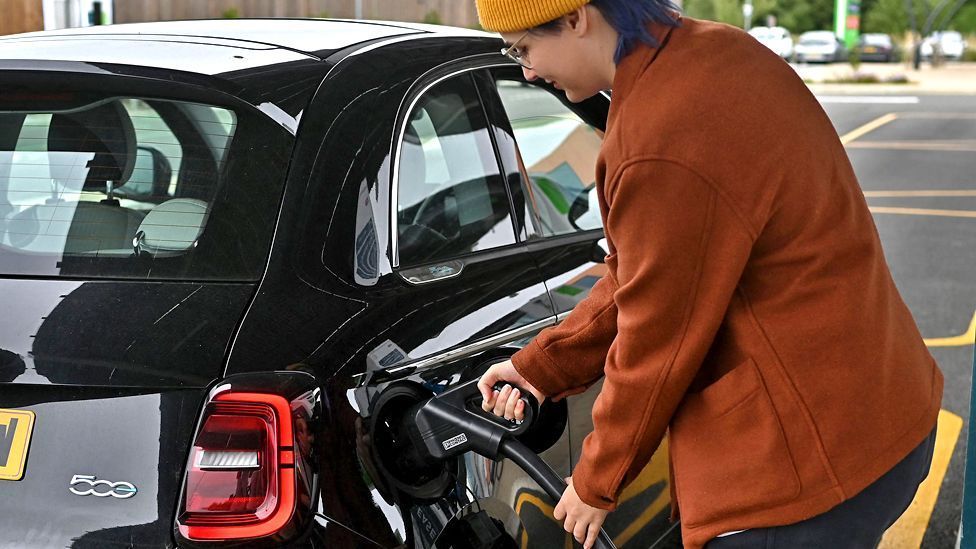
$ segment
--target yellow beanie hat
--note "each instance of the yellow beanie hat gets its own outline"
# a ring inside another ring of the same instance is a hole
[[[588,4],[591,0],[476,0],[480,24],[486,30],[497,32],[512,32],[529,29],[556,19],[571,12],[584,5]]]

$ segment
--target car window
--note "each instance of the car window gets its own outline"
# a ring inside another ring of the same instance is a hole
[[[512,127],[527,178],[522,185],[540,234],[545,237],[603,228],[595,188],[595,167],[602,141],[602,133],[588,124],[549,91],[521,80],[499,79],[496,83],[499,95]]]
[[[471,76],[467,74],[439,83],[426,92],[410,114],[400,147],[397,200],[399,262],[406,265],[433,261],[516,243],[515,230],[512,222],[510,203],[487,128],[487,121]]]
[[[0,112],[0,274],[129,278],[248,278],[260,269],[259,263],[243,267],[239,262],[243,248],[232,243],[245,234],[255,244],[262,241],[250,232],[268,216],[247,215],[232,221],[211,215],[221,190],[230,149],[238,131],[238,116],[230,109],[203,104],[132,97],[88,96],[77,104],[44,106],[44,94],[24,109]],[[221,226],[223,244],[212,242],[197,251],[214,224]],[[267,188],[281,187],[265,176],[259,183]],[[246,197],[246,182],[231,178]],[[270,170],[270,162],[257,171]],[[251,154],[264,155],[250,146]]]

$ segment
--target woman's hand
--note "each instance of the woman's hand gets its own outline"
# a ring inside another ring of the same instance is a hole
[[[565,479],[568,485],[554,511],[552,516],[558,521],[563,522],[565,531],[571,533],[577,541],[583,545],[585,549],[590,549],[594,546],[603,523],[610,511],[593,507],[587,504],[580,499],[574,488],[572,478],[570,477]]]
[[[524,420],[524,403],[521,399],[521,392],[510,385],[513,384],[531,392],[536,398],[540,405],[545,399],[545,395],[526,381],[517,371],[510,359],[506,361],[492,365],[479,380],[478,387],[483,399],[483,409],[510,420],[519,421]],[[494,385],[499,382],[508,383],[499,392],[493,389]]]

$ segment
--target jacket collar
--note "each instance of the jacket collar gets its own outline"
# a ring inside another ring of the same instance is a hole
[[[615,110],[612,105],[618,104],[625,99],[637,81],[656,58],[659,53],[666,47],[674,28],[654,21],[649,28],[651,34],[658,41],[659,47],[652,47],[642,42],[637,45],[632,51],[621,60],[617,67],[612,88],[611,111]],[[680,13],[677,17],[678,23],[683,23]]]

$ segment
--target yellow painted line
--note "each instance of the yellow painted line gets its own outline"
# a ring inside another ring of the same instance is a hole
[[[883,190],[881,191],[863,191],[864,196],[869,198],[888,197],[976,197],[976,190],[911,190],[891,191]]]
[[[664,487],[652,503],[613,540],[616,547],[624,546],[634,537],[652,520],[670,504],[670,485],[668,441],[666,436],[653,455],[651,459],[638,476],[623,492],[620,499],[621,503],[634,497],[656,484],[663,482]]]
[[[976,340],[976,314],[975,312],[973,318],[966,332],[957,336],[938,338],[929,338],[923,340],[928,347],[948,347],[973,345]]]
[[[854,149],[899,150],[933,151],[954,152],[976,152],[976,141],[964,140],[938,141],[893,141],[864,141],[845,144],[847,148]]]
[[[878,118],[846,134],[840,138],[842,144],[846,145],[868,133],[877,129],[884,125],[889,123],[897,119],[899,115],[898,113],[889,113]]]
[[[547,517],[552,518],[554,507],[547,502],[536,496],[528,492],[522,492],[516,502],[515,511],[518,517],[521,513],[522,506],[527,503],[539,509]],[[528,549],[530,546],[527,531],[523,528],[520,543],[520,549]],[[565,549],[572,549],[573,545],[573,539],[569,533],[565,533],[564,542]],[[560,529],[562,528],[562,524],[557,522]]]
[[[944,478],[955,446],[964,423],[961,417],[941,409],[938,419],[938,428],[931,467],[928,475],[919,487],[914,499],[907,509],[885,534],[877,549],[919,549],[936,503],[941,485]]]
[[[886,207],[873,206],[868,208],[872,213],[889,214],[914,215],[940,216],[945,217],[970,218],[976,218],[976,211],[962,210],[926,209],[916,208]]]

